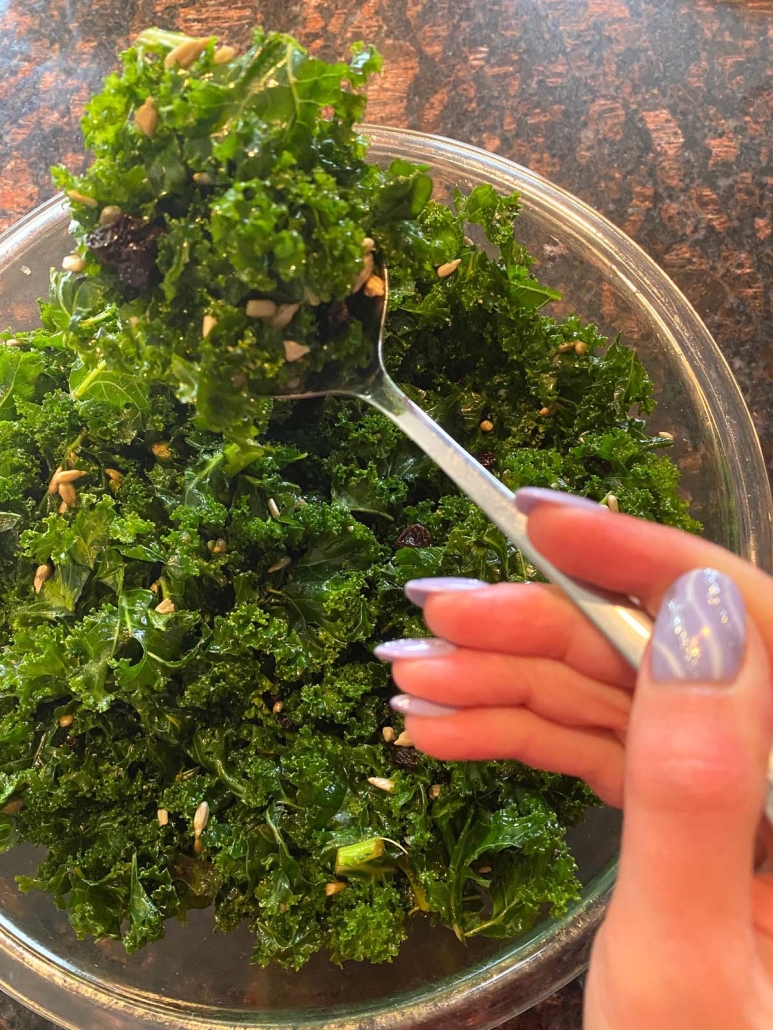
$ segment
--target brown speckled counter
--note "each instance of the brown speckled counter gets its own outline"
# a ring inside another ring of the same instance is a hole
[[[245,41],[253,23],[290,32],[321,56],[335,57],[354,39],[373,41],[384,54],[388,73],[372,86],[368,120],[452,136],[496,151],[542,173],[597,208],[641,244],[675,280],[708,323],[743,389],[773,470],[773,327],[770,286],[773,274],[773,0],[341,0],[169,0],[6,0],[0,7],[0,230],[53,193],[47,167],[56,160],[77,169],[84,164],[78,122],[85,100],[115,62],[115,53],[146,25],[156,24],[197,34],[214,32],[235,45]],[[575,984],[508,1025],[508,1030],[580,1030],[580,989]],[[46,1030],[50,1025],[0,998],[0,1030]]]

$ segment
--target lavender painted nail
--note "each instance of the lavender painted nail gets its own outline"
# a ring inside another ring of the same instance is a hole
[[[423,717],[440,717],[455,714],[460,710],[455,707],[438,704],[421,698],[406,694],[399,694],[391,698],[389,703],[393,710],[402,714]]]
[[[603,511],[605,507],[590,499],[569,493],[556,490],[534,487],[523,487],[515,492],[515,506],[517,511],[524,515],[529,515],[536,506],[542,502],[564,507],[598,511]]]
[[[456,646],[444,640],[433,638],[409,638],[391,641],[380,644],[374,650],[375,656],[384,661],[392,661],[400,659],[412,659],[442,657],[456,652]]]
[[[736,585],[727,576],[713,569],[695,569],[681,576],[672,587],[664,599],[656,619],[652,640],[651,669],[653,681],[661,683],[692,680],[718,684],[727,683],[735,677],[743,659],[746,634],[746,614],[743,599]]]
[[[422,607],[430,595],[443,593],[462,592],[473,590],[478,590],[488,585],[483,581],[474,578],[454,577],[435,577],[417,579],[409,581],[405,584],[404,590],[408,599],[417,606]]]

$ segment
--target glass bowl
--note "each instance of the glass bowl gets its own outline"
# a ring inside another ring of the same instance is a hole
[[[398,960],[388,967],[348,964],[341,970],[319,955],[299,973],[250,967],[251,938],[247,930],[216,936],[208,912],[193,913],[186,926],[170,922],[165,939],[129,958],[117,942],[79,942],[48,896],[19,894],[13,876],[32,871],[38,859],[32,850],[16,849],[0,858],[0,988],[61,1025],[79,1030],[97,1025],[108,1030],[211,1030],[217,1028],[268,1030],[434,1030],[490,1030],[556,990],[583,970],[613,882],[619,834],[619,814],[606,809],[594,811],[571,835],[584,887],[583,897],[563,920],[547,920],[514,942],[478,941],[464,948],[449,931],[418,921]],[[520,237],[537,259],[539,276],[566,297],[550,309],[558,315],[572,311],[635,347],[654,379],[659,404],[651,420],[652,430],[672,432],[685,495],[711,538],[765,568],[773,567],[770,487],[751,419],[732,374],[703,324],[677,288],[635,244],[596,212],[539,176],[504,159],[458,142],[393,128],[365,127],[373,159],[384,163],[398,156],[430,165],[436,181],[436,195],[447,199],[456,185],[465,191],[480,183],[523,194]],[[49,270],[67,251],[67,216],[60,197],[52,199],[0,237],[0,324],[22,329],[37,322],[37,298],[46,294]]]

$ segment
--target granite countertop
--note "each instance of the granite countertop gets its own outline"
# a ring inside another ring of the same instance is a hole
[[[199,34],[213,32],[238,46],[255,23],[295,34],[315,53],[332,58],[356,38],[376,43],[390,72],[370,88],[369,120],[451,136],[490,149],[538,171],[593,205],[630,235],[665,269],[701,313],[734,371],[758,427],[769,469],[773,469],[773,325],[770,284],[773,279],[773,0],[341,0],[196,0],[131,0],[70,4],[55,0],[5,0],[0,11],[0,231],[53,192],[47,169],[54,160],[81,169],[83,158],[78,122],[85,101],[115,62],[115,53],[149,23]],[[508,1025],[507,1030],[580,1030],[580,990],[576,983]],[[0,1030],[47,1030],[51,1025],[0,997]]]

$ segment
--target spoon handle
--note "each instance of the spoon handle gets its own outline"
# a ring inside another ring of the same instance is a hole
[[[491,520],[505,535],[546,577],[563,590],[566,594],[634,669],[638,668],[652,631],[652,618],[630,598],[606,592],[564,574],[536,550],[528,538],[526,517],[515,509],[513,494],[403,393],[386,374],[382,373],[375,378],[366,390],[357,394],[395,422]]]

